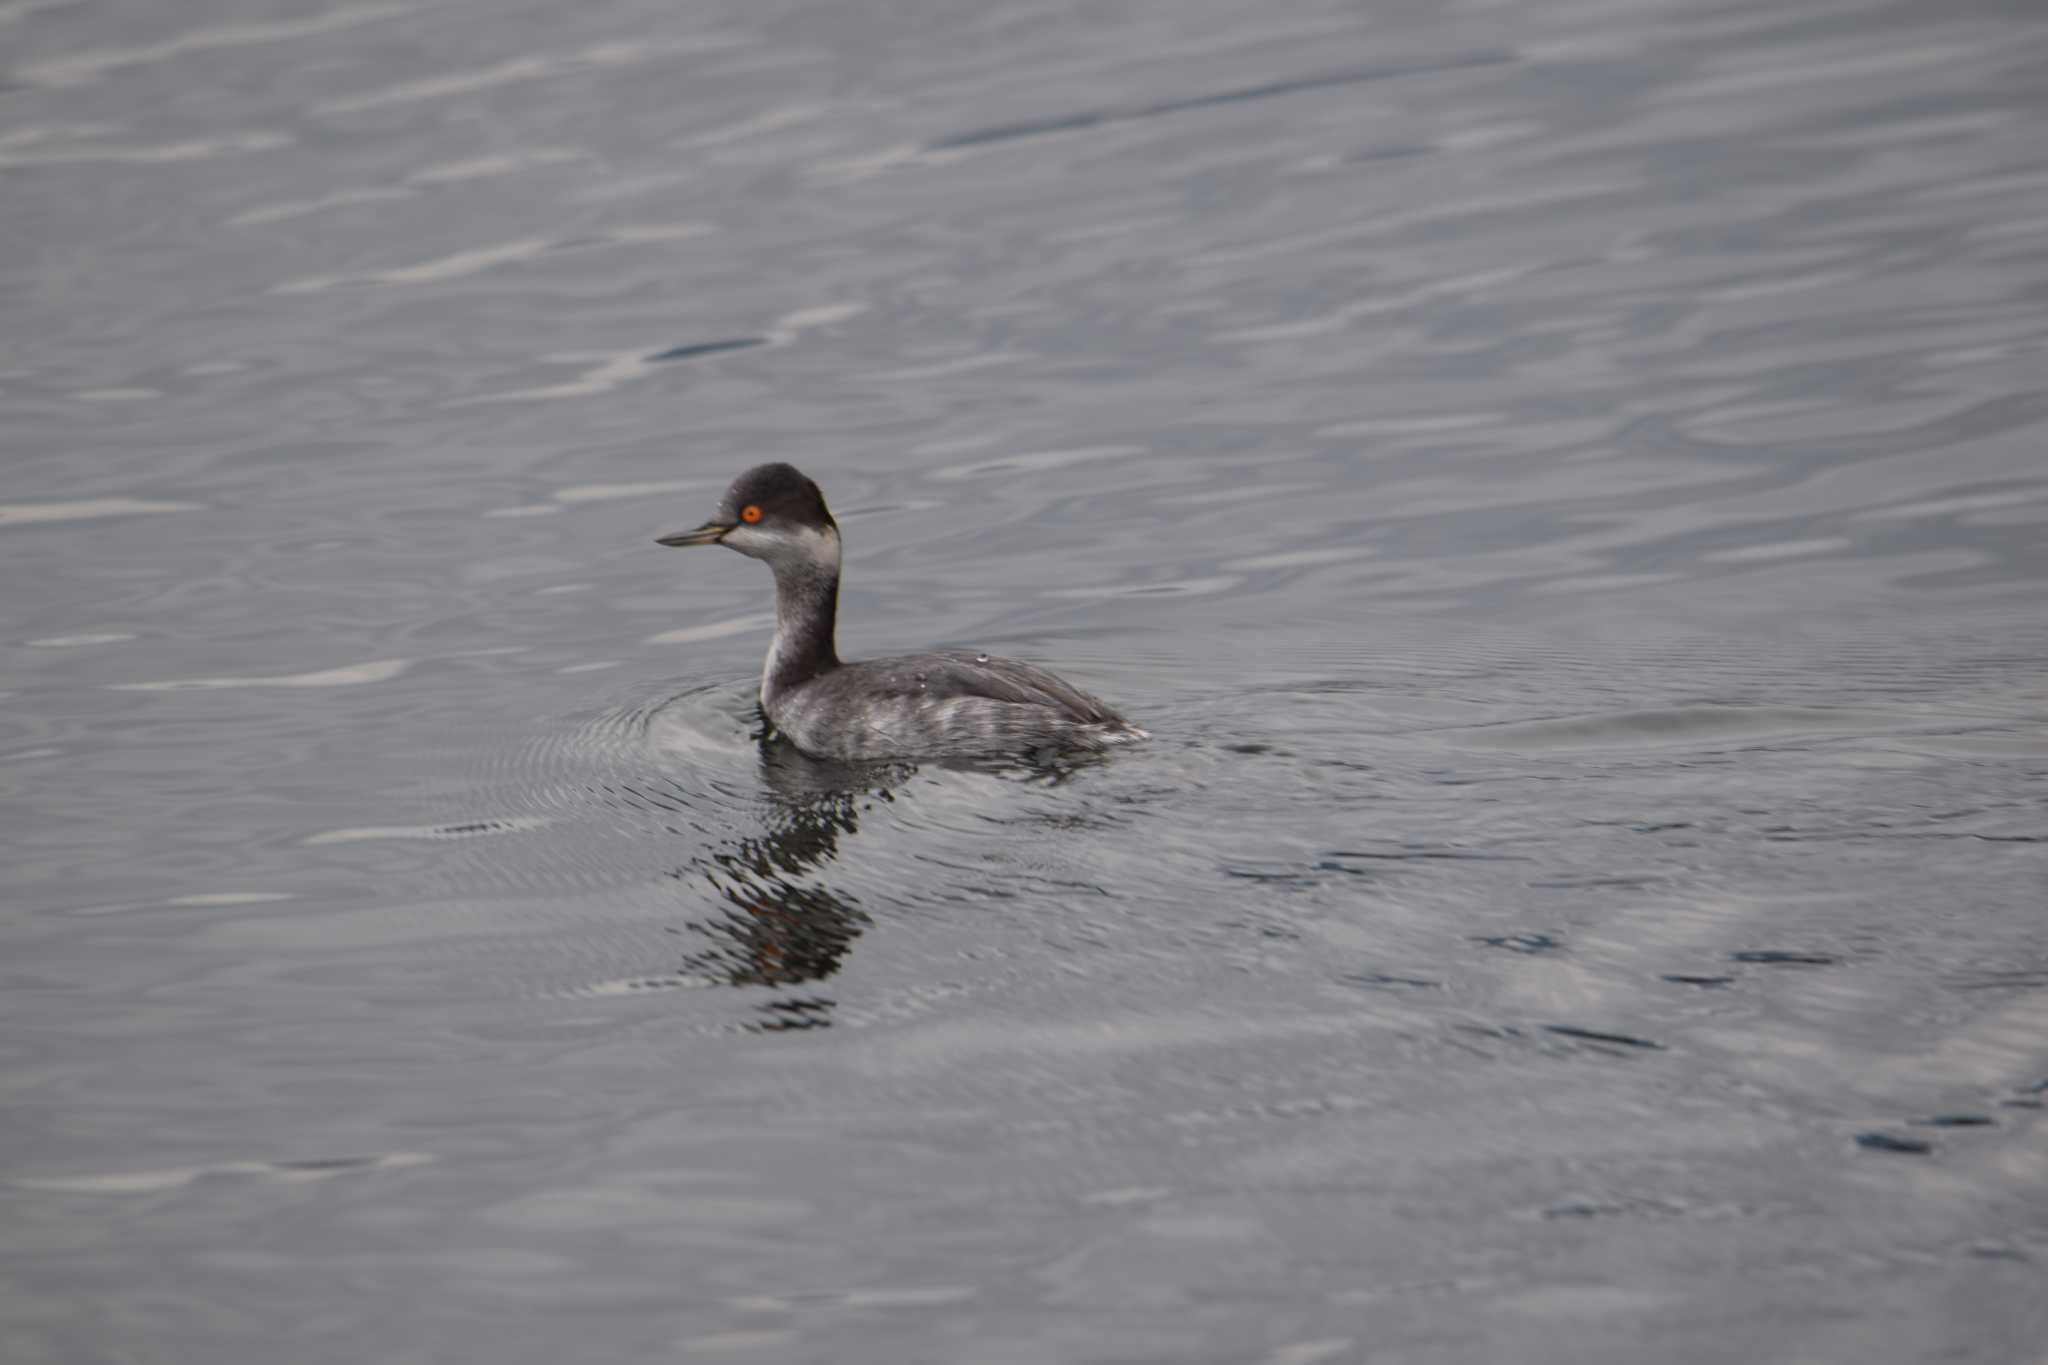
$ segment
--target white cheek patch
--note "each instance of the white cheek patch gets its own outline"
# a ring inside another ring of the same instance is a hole
[[[757,558],[769,558],[775,549],[777,542],[776,538],[745,524],[738,524],[725,534],[720,543],[727,547]]]
[[[835,531],[804,528],[794,538],[795,546],[802,557],[819,568],[837,571],[841,556],[839,539]]]
[[[722,539],[725,545],[747,555],[767,561],[773,565],[803,565],[836,572],[840,563],[840,543],[835,531],[809,528],[765,530],[741,523]]]

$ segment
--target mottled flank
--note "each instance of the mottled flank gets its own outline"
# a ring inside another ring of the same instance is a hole
[[[763,702],[775,727],[805,751],[824,757],[860,760],[944,755],[960,757],[1016,755],[1045,750],[1093,752],[1147,737],[1101,700],[1026,662],[960,652],[943,652],[846,664]]]

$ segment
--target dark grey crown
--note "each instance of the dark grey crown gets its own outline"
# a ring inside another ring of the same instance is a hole
[[[778,462],[755,466],[738,477],[727,492],[721,505],[719,521],[739,522],[741,509],[753,504],[761,509],[764,521],[779,521],[813,527],[835,525],[818,485],[790,464]]]

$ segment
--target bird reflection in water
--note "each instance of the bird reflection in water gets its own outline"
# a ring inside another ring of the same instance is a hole
[[[914,770],[904,765],[847,764],[811,759],[783,741],[762,737],[760,769],[769,797],[766,825],[759,833],[727,841],[669,875],[684,882],[705,881],[723,902],[720,915],[689,927],[711,941],[685,958],[680,975],[739,986],[796,987],[830,978],[869,920],[854,898],[823,885],[815,876],[838,856],[841,837],[857,833],[862,814],[893,798],[890,791]],[[763,1006],[755,1027],[765,1031],[829,1026],[834,1000],[810,994],[784,997]]]

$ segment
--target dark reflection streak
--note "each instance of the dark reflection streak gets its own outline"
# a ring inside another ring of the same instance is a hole
[[[1428,154],[1432,149],[1423,145],[1393,145],[1384,147],[1366,148],[1345,157],[1346,162],[1352,164],[1367,164]]]
[[[1552,1024],[1543,1026],[1551,1033],[1570,1038],[1633,1048],[1660,1051],[1665,1050],[1664,1045],[1652,1040],[1632,1035],[1571,1025]]]
[[[935,151],[956,149],[1073,131],[1110,122],[1119,121],[1138,116],[1131,113],[1117,114],[1096,112],[1026,122],[970,132],[929,144],[927,150]]]
[[[1354,84],[1416,74],[1427,74],[1508,63],[1514,60],[1512,53],[1494,52],[1469,54],[1412,63],[1371,65],[1304,77],[1282,80],[1242,89],[1157,103],[1138,112],[1137,117],[1164,115],[1218,105],[1286,95],[1317,89]]]
[[[647,356],[646,361],[650,363],[664,363],[762,346],[767,344],[766,338],[738,338],[733,339],[681,345]]]
[[[815,876],[838,856],[842,836],[858,833],[860,815],[876,801],[892,801],[891,789],[915,771],[903,765],[850,765],[815,761],[766,734],[760,736],[760,771],[770,799],[767,820],[760,832],[725,841],[668,875],[680,881],[708,883],[723,903],[721,915],[688,927],[711,942],[685,957],[678,976],[705,978],[736,986],[787,987],[830,977],[870,920],[853,898],[822,885]],[[829,1027],[834,1001],[823,997],[777,999],[761,1008],[766,1017],[752,1027],[768,1031]]]
[[[831,977],[871,919],[854,898],[822,884],[818,875],[839,856],[842,836],[858,833],[861,818],[919,770],[914,764],[852,764],[811,759],[774,734],[763,717],[754,738],[758,745],[760,783],[768,800],[761,829],[741,836],[723,838],[665,875],[671,880],[712,891],[718,914],[671,931],[696,935],[708,941],[671,972],[632,983],[643,990],[702,984],[786,988]],[[947,764],[1033,785],[1058,786],[1101,760],[1092,756],[1042,754],[1014,760]],[[614,808],[647,813],[651,807],[686,815],[692,805],[676,781],[661,778],[592,788],[593,795]],[[828,1027],[836,1003],[831,997],[782,997],[761,1005],[752,1032]],[[695,820],[661,826],[673,835],[698,840],[705,830]],[[1094,884],[1043,882],[1064,889],[1107,894]],[[1003,887],[985,887],[978,895],[1000,897],[1015,894]]]
[[[812,997],[777,1001],[762,1007],[761,1013],[767,1017],[751,1025],[753,1031],[766,1032],[793,1031],[830,1027],[830,1013],[836,1002],[827,997]]]
[[[1109,124],[1172,115],[1211,107],[1420,74],[1427,74],[1506,64],[1514,60],[1513,53],[1481,52],[1434,60],[1357,67],[1129,108],[1088,111],[971,131],[928,144],[928,151],[952,150],[1054,134]]]

